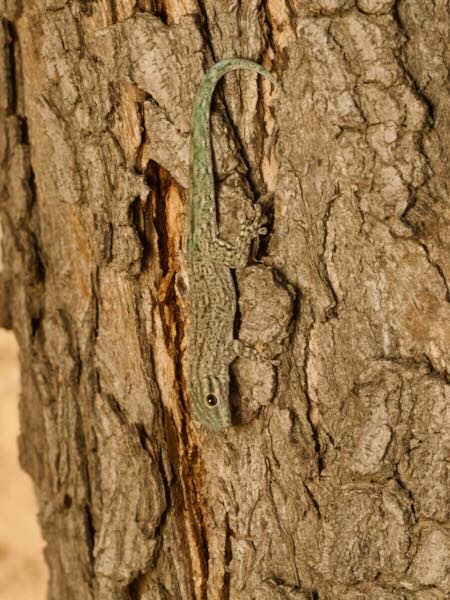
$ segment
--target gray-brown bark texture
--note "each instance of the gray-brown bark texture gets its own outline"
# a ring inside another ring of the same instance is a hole
[[[0,292],[1,326],[13,327],[21,347],[22,379],[20,457],[35,484],[50,576],[50,600],[363,600],[436,600],[450,597],[449,490],[446,479],[446,450],[449,444],[449,198],[450,96],[448,88],[450,9],[449,0],[245,0],[234,2],[182,0],[45,0],[24,3],[1,0],[1,217],[4,250]],[[263,63],[281,80],[284,94],[251,73],[230,74],[218,89],[213,116],[215,166],[223,236],[232,238],[238,227],[237,214],[263,193],[271,225],[250,266],[235,273],[239,294],[239,337],[280,357],[276,374],[269,366],[240,359],[234,366],[234,399],[239,423],[224,434],[211,433],[190,422],[185,388],[188,297],[184,244],[192,97],[208,65],[230,55]]]

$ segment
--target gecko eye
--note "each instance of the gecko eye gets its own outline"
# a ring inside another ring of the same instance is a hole
[[[205,400],[209,407],[213,407],[217,405],[218,403],[218,399],[215,394],[210,393],[206,395]]]

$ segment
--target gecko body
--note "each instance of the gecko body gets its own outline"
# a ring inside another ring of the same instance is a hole
[[[255,219],[249,223],[241,223],[241,231],[235,242],[231,244],[219,238],[218,231],[214,185],[210,125],[210,105],[216,84],[223,75],[231,70],[244,69],[254,71],[277,83],[276,79],[265,69],[258,64],[245,59],[231,58],[216,63],[205,75],[196,94],[193,110],[190,167],[190,183],[188,217],[188,268],[190,305],[189,310],[188,353],[188,366],[190,410],[193,419],[214,430],[220,430],[231,426],[231,415],[229,399],[229,366],[237,355],[258,358],[259,354],[232,336],[236,312],[236,290],[230,269],[246,266],[248,259],[252,240],[264,232],[265,219],[262,215],[260,205],[255,206]]]

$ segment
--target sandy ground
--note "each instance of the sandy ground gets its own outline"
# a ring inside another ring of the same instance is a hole
[[[0,329],[0,600],[44,600],[46,592],[47,571],[42,555],[43,544],[36,518],[36,505],[31,480],[19,467],[17,455],[18,415],[17,407],[19,392],[19,372],[17,360],[17,349],[14,336],[10,333]]]

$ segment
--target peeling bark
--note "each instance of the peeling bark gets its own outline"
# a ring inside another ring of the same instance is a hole
[[[450,595],[449,489],[446,468],[449,439],[449,179],[450,94],[448,89],[450,10],[445,0],[322,0],[219,3],[188,0],[92,1],[27,3],[0,1],[0,145],[2,256],[0,276],[0,326],[14,329],[21,349],[22,378],[20,459],[35,485],[50,574],[49,599],[118,600],[309,600],[439,600]],[[228,55],[254,59],[272,70],[283,84],[283,95],[250,73],[229,74],[219,87],[211,120],[222,236],[232,240],[238,220],[262,194],[270,228],[250,266],[235,273],[239,299],[238,333],[245,342],[280,355],[278,373],[240,358],[233,366],[233,401],[238,424],[223,435],[207,432],[190,421],[184,380],[188,289],[184,248],[192,97],[207,66]]]

